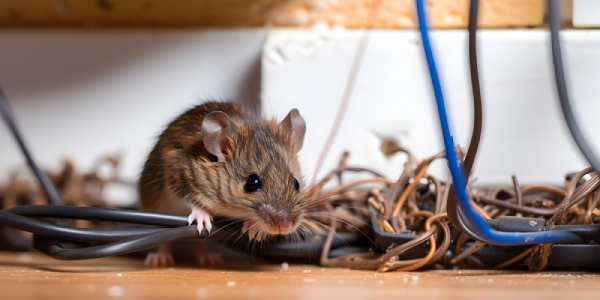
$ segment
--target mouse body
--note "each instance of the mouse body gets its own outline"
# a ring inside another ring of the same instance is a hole
[[[297,155],[302,146],[307,124],[295,108],[280,122],[265,119],[234,103],[228,102],[208,102],[187,110],[170,123],[159,137],[158,141],[150,153],[143,168],[138,185],[142,208],[147,211],[187,215],[190,225],[194,220],[200,233],[204,228],[210,233],[212,217],[217,215],[227,218],[245,221],[242,230],[248,233],[249,238],[259,241],[272,234],[289,234],[295,231],[301,222],[304,213],[303,208],[307,197],[303,190],[303,183]],[[167,245],[158,249],[160,257],[148,257],[146,263],[150,265],[171,265],[170,252]]]

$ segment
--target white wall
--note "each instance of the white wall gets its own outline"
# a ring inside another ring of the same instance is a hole
[[[262,89],[264,113],[282,118],[293,107],[298,107],[309,124],[302,161],[306,175],[310,175],[336,112],[361,31],[276,30],[271,33],[261,61],[261,52],[265,36],[263,30],[210,31],[4,31],[0,32],[0,82],[15,111],[18,121],[35,156],[43,166],[57,167],[64,156],[73,157],[80,168],[88,168],[98,156],[119,151],[125,153],[122,171],[126,178],[136,179],[144,159],[165,124],[184,109],[200,101],[202,95],[253,99]],[[564,173],[579,170],[586,165],[576,149],[562,120],[555,97],[547,34],[544,30],[481,31],[480,43],[485,119],[484,137],[475,172],[480,184],[509,184],[511,175],[516,173],[524,184],[541,183],[561,184]],[[351,163],[374,167],[395,178],[401,170],[403,158],[399,156],[387,162],[378,152],[378,135],[394,136],[422,158],[442,150],[430,86],[416,32],[380,30],[372,34],[345,121],[324,169],[336,164],[342,149],[351,150]],[[567,63],[572,95],[585,128],[594,145],[600,150],[600,139],[592,131],[600,125],[596,112],[600,111],[600,74],[600,31],[570,31],[564,34]],[[434,32],[433,37],[457,140],[465,146],[470,129],[471,100],[467,66],[466,33],[461,31]],[[24,160],[3,124],[0,128],[0,179],[4,178],[11,167],[23,164]],[[432,171],[444,176],[444,162],[440,162]]]
[[[587,166],[570,136],[562,118],[555,93],[553,70],[551,63],[548,32],[544,30],[482,30],[479,35],[480,66],[483,91],[485,127],[481,146],[474,173],[479,185],[511,184],[511,174],[516,174],[523,184],[562,184],[565,173],[579,170]],[[324,172],[338,162],[342,150],[350,150],[350,163],[374,167],[393,178],[399,176],[404,160],[401,156],[387,161],[380,153],[380,136],[394,137],[422,159],[443,150],[430,80],[417,33],[413,31],[392,31],[380,30],[372,32],[345,120],[328,157]],[[357,31],[312,31],[282,30],[271,35],[266,46],[263,62],[263,107],[267,113],[283,115],[292,107],[297,107],[308,122],[307,137],[302,157],[307,176],[311,175],[334,118],[343,93],[353,57],[362,33]],[[576,112],[593,145],[600,150],[600,137],[594,130],[600,126],[600,50],[600,31],[569,31],[564,33],[565,62]],[[442,31],[431,34],[451,116],[456,142],[464,146],[468,145],[471,128],[472,102],[468,68],[467,35],[465,31]],[[438,176],[447,177],[445,162],[441,161],[430,170]]]
[[[0,83],[13,108],[27,142],[41,165],[55,168],[61,165],[59,160],[66,156],[72,157],[80,169],[88,169],[98,156],[122,151],[124,155],[122,169],[125,178],[136,179],[145,158],[163,127],[174,117],[182,111],[208,97],[257,100],[260,89],[260,53],[265,38],[263,30],[210,30],[203,31],[0,31]],[[8,170],[25,162],[3,123],[0,127],[0,178],[6,179]]]

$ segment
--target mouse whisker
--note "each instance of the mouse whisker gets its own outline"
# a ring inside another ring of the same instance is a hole
[[[238,236],[234,242],[235,243],[245,236],[249,237],[248,238],[248,242],[244,250],[244,253],[248,254],[248,247],[252,245],[251,249],[254,249],[254,245],[255,241],[252,239],[251,239],[249,235],[243,233]],[[252,217],[254,218],[250,218],[244,222],[254,219],[260,219],[257,217]]]
[[[217,230],[213,231],[208,235],[206,239],[210,238],[213,235],[220,231],[224,230],[228,227],[233,225],[234,227],[235,228],[240,227],[240,229],[243,225],[244,221],[246,221],[257,217],[248,217],[250,218],[245,218],[237,220],[233,222],[229,220],[221,220],[214,223],[214,224],[223,223],[227,223],[222,227],[218,228]],[[229,236],[223,243],[227,243],[232,236],[239,232],[237,229],[236,230],[232,230],[232,232]],[[243,232],[242,234],[239,234],[237,238],[230,244],[234,245],[238,240],[244,236]]]
[[[226,241],[221,242],[221,246],[219,250],[224,246],[222,245],[230,245],[233,247],[237,247],[236,244],[239,241],[244,237],[244,234],[239,234],[239,230],[237,228],[242,226],[242,224],[240,224],[236,222],[231,224],[236,224],[236,227],[233,228],[231,234],[224,240]],[[235,235],[237,234],[237,237],[231,242],[229,242],[229,239]]]
[[[304,232],[305,228],[301,226],[299,226],[295,232],[294,230],[294,237],[296,237],[297,241],[297,243],[299,243],[303,241],[307,241],[310,240],[309,236],[305,231]]]
[[[232,222],[227,224],[211,233],[205,240],[208,239],[214,234],[220,231],[224,231],[228,226],[230,231],[231,232],[225,241],[221,241],[221,244],[224,244],[228,242],[230,238],[237,234],[238,236],[234,242],[232,242],[232,246],[236,241],[244,235],[238,233],[240,232],[236,229],[242,225],[236,222]],[[229,226],[234,226],[232,227]]]

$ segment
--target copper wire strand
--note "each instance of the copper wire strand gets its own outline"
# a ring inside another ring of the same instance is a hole
[[[522,193],[516,176],[514,175],[513,174],[512,179],[515,191],[515,196],[517,201],[517,205],[519,206],[523,206]]]
[[[335,230],[336,219],[332,219],[328,236],[324,245],[320,261],[321,265],[329,267],[345,267],[354,269],[371,270],[379,269],[382,264],[389,262],[397,256],[405,252],[413,247],[422,243],[429,239],[436,231],[435,227],[431,228],[420,236],[419,237],[392,249],[386,253],[374,259],[362,259],[367,254],[372,255],[372,253],[356,254],[330,259],[328,257]]]
[[[445,183],[444,188],[444,193],[442,198],[442,202],[440,205],[440,209],[439,213],[445,212],[446,208],[447,200],[449,196],[450,190],[450,183]]]
[[[430,163],[437,159],[444,157],[445,153],[442,152],[422,162],[420,169],[416,176],[414,177],[413,182],[409,184],[409,185],[403,192],[397,202],[392,212],[392,217],[396,218],[401,208],[409,194],[416,186],[419,182],[419,180],[425,176],[428,167]]]
[[[475,253],[481,249],[487,244],[484,243],[479,241],[475,241],[474,243],[462,252],[450,260],[451,265],[452,264],[456,264],[460,262],[469,256]]]
[[[450,239],[449,236],[450,232],[447,224],[442,222],[439,226],[443,229],[444,242],[436,251],[436,241],[434,235],[429,236],[429,245],[430,243],[429,251],[426,256],[415,263],[407,265],[402,263],[401,261],[396,261],[392,263],[390,267],[386,270],[411,271],[419,269],[424,266],[433,262],[441,257],[447,249],[450,243]],[[435,227],[431,227],[433,222],[437,222],[448,217],[446,214],[439,214],[437,215],[430,215],[430,216],[425,223],[425,230],[429,230]]]
[[[462,247],[467,241],[471,239],[468,235],[462,232],[459,232],[459,233],[455,240],[454,249],[453,248],[454,252],[455,255],[459,255],[462,251]]]
[[[502,263],[498,264],[496,266],[492,267],[497,270],[503,269],[518,262],[523,259],[532,252],[535,247],[534,245],[534,247],[530,247],[516,256]]]
[[[578,187],[574,193],[573,198],[567,205],[566,210],[570,210],[569,209],[588,197],[588,196],[600,186],[600,178],[595,172],[590,179],[584,183],[579,187]]]
[[[596,192],[596,195],[595,195],[591,204],[586,211],[584,216],[584,220],[583,222],[587,224],[591,223],[591,217],[593,210],[597,207],[600,202],[600,192]]]
[[[561,197],[564,197],[566,194],[566,190],[561,188],[551,186],[537,185],[532,185],[534,186],[529,186],[522,189],[522,194],[525,194],[538,191],[545,191]]]
[[[434,177],[430,175],[426,175],[426,178],[431,182],[432,182],[435,187],[435,204],[436,204],[434,212],[435,214],[439,214],[443,212],[443,206],[440,205],[443,203],[442,199],[444,196],[444,190],[442,189],[442,185],[439,180],[438,180]]]
[[[577,183],[584,176],[594,171],[592,167],[588,167],[574,175],[571,179],[565,195],[563,200],[551,218],[546,222],[550,225],[559,225],[563,224],[564,218],[566,211],[569,207],[570,203],[574,196],[580,197],[578,193],[576,193]],[[578,200],[578,197],[573,199]],[[584,189],[588,189],[585,186]]]
[[[427,170],[427,166],[424,166],[420,171],[414,178],[414,181],[411,183],[409,185],[403,192],[400,197],[397,201],[392,212],[392,217],[394,218],[398,217],[398,215],[402,206],[405,202],[408,196],[416,186],[421,178],[424,176]]]
[[[406,163],[404,169],[401,174],[395,185],[392,185],[390,189],[383,195],[385,202],[386,212],[385,210],[384,218],[389,219],[391,218],[393,210],[391,209],[402,192],[408,182],[415,172],[417,167],[420,163],[419,164],[415,158],[414,163],[409,159]]]

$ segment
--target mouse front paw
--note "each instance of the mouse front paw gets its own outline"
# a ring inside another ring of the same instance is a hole
[[[205,227],[209,234],[212,228],[212,224],[211,221],[213,220],[212,216],[205,210],[201,208],[195,207],[194,206],[191,213],[188,217],[188,222],[190,226],[195,220],[198,224],[196,225],[198,233],[201,234],[202,231]]]

